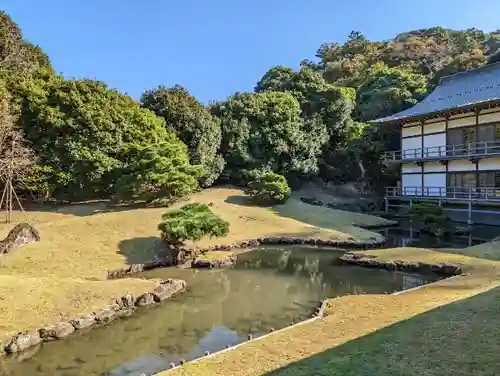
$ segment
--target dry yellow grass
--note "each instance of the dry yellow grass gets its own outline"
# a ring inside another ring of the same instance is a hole
[[[129,292],[138,293],[152,289],[154,282],[137,279],[105,281],[106,270],[124,267],[133,263],[140,263],[167,256],[159,238],[157,226],[166,208],[139,209],[109,208],[104,203],[63,206],[28,212],[28,221],[34,224],[41,234],[41,241],[24,247],[0,258],[0,335],[27,329],[33,329],[61,318],[69,318],[102,306],[112,299]],[[230,235],[221,239],[203,239],[199,245],[230,243],[265,236],[292,235],[311,236],[333,239],[346,239],[352,237],[362,240],[379,236],[371,232],[355,228],[352,224],[384,224],[389,222],[377,217],[360,215],[314,207],[293,199],[276,210],[287,215],[281,215],[271,209],[247,206],[241,190],[228,188],[208,189],[194,196],[191,201],[213,204],[213,210],[230,223]],[[300,213],[309,210],[315,213],[301,222],[292,218],[294,210]],[[5,237],[13,225],[0,225],[0,237]],[[14,212],[14,222],[24,221],[24,215],[19,212]],[[322,217],[322,228],[315,222],[310,222],[316,217]]]
[[[399,344],[393,347],[384,342],[384,346],[390,347],[399,352],[399,360],[389,359],[392,353],[377,349],[381,342],[365,340],[366,347],[356,347],[355,343],[350,346],[351,352],[361,357],[371,352],[376,353],[368,364],[344,356],[343,350],[332,351],[354,339],[359,341],[369,335],[387,328],[396,328],[395,324],[450,303],[467,298],[500,286],[500,262],[486,260],[450,253],[444,253],[421,249],[400,248],[368,252],[386,261],[403,260],[429,263],[442,262],[461,265],[466,275],[443,280],[400,295],[372,295],[339,297],[328,302],[326,318],[294,328],[276,333],[261,341],[250,342],[232,351],[169,371],[163,372],[158,376],[191,375],[203,376],[222,375],[228,376],[273,375],[367,375],[404,374],[404,370],[398,369],[399,373],[390,373],[390,369],[415,358],[421,360],[415,362],[420,372],[406,371],[412,374],[441,375],[447,374],[470,375],[469,369],[455,369],[447,363],[447,373],[442,373],[442,367],[437,367],[437,363],[446,362],[446,357],[451,355],[451,348],[456,354],[457,346],[443,347],[435,340],[450,336],[444,325],[434,325],[434,330],[416,350],[408,344],[418,332],[418,328],[406,329],[410,333],[408,337],[401,330],[397,331],[399,337],[384,340]],[[462,347],[477,346],[476,354],[490,350],[479,345],[462,343]],[[482,298],[480,306],[473,306],[468,309],[478,310],[486,304]],[[497,374],[498,369],[490,369],[490,373],[477,373],[483,375]],[[429,348],[437,350],[427,355],[421,355]],[[399,348],[401,343],[408,343],[404,350]],[[441,316],[440,320],[446,324],[449,320]],[[432,326],[433,322],[430,318],[427,325]],[[461,328],[466,331],[466,321]],[[423,363],[424,357],[430,364]]]
[[[62,320],[69,320],[79,315],[90,313],[109,304],[110,300],[122,296],[126,293],[140,294],[153,289],[155,285],[154,281],[135,279],[129,279],[110,281],[91,281],[79,279],[61,278],[34,278],[22,276],[14,276],[0,275],[0,341],[19,331],[26,330],[35,330],[43,326]]]
[[[75,206],[69,208],[78,215],[33,212],[28,215],[37,219],[42,239],[39,243],[29,245],[20,250],[0,259],[0,274],[18,274],[34,276],[80,277],[98,279],[105,279],[105,270],[123,267],[132,263],[140,263],[167,256],[160,241],[157,226],[162,215],[168,209],[162,208],[137,209],[113,211],[101,214],[83,215],[85,210],[92,214],[93,206],[83,206],[79,209]],[[377,217],[312,206],[292,198],[286,205],[270,209],[247,205],[241,190],[228,188],[207,189],[194,196],[191,201],[213,204],[212,210],[230,223],[230,233],[224,238],[205,238],[196,244],[203,246],[232,243],[258,237],[283,235],[312,236],[327,239],[342,239],[355,238],[361,240],[380,238],[380,234],[354,227],[353,224],[364,225],[383,225],[391,222]],[[0,230],[0,236],[5,236],[11,227],[3,226]],[[295,214],[302,222],[292,218]]]

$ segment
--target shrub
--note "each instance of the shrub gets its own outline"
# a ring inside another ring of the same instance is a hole
[[[427,203],[422,203],[418,204],[414,204],[409,210],[410,219],[417,221],[420,226],[422,231],[425,232],[430,233],[436,236],[440,236],[451,230],[452,225],[450,217],[446,215],[441,207],[435,204]]]
[[[287,183],[286,179],[284,176],[271,172],[264,172],[256,176],[249,183],[245,193],[251,197],[256,202],[261,204],[280,203],[285,202],[288,198],[291,192],[291,190]]]
[[[192,203],[183,206],[178,210],[173,211],[163,214],[161,223],[157,226],[161,232],[162,238],[170,245],[177,246],[182,244],[187,240],[191,240],[196,241],[207,235],[211,237],[218,237],[226,235],[229,231],[229,223],[225,221],[213,213],[209,206],[205,204],[196,203]]]

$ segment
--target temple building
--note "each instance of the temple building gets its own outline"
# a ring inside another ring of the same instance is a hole
[[[494,63],[477,69],[455,74],[441,78],[437,87],[421,102],[406,110],[386,117],[371,121],[372,124],[382,124],[386,126],[401,127],[401,150],[387,151],[383,157],[387,164],[396,164],[400,166],[401,178],[398,186],[385,188],[386,209],[391,206],[407,206],[416,201],[433,201],[443,206],[455,220],[466,222],[500,224],[500,63]]]

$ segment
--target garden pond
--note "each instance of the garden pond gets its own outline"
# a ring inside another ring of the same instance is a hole
[[[415,287],[437,280],[438,276],[405,273],[338,265],[335,261],[344,252],[310,247],[291,246],[284,248],[263,248],[240,254],[237,263],[229,269],[200,270],[173,268],[151,270],[140,275],[146,278],[177,278],[186,280],[188,287],[185,293],[154,307],[139,309],[132,316],[121,319],[107,326],[91,330],[86,333],[77,333],[61,341],[45,344],[40,348],[21,354],[16,358],[8,357],[0,360],[0,374],[5,375],[81,376],[85,375],[128,376],[150,375],[168,368],[171,362],[178,364],[179,360],[190,360],[203,356],[206,351],[214,352],[247,340],[249,333],[256,337],[287,326],[292,322],[297,322],[310,318],[323,299],[351,294],[391,293]]]

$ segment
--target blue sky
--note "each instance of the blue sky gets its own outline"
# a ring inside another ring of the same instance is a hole
[[[105,81],[111,86],[136,98],[146,89],[162,84],[168,86],[178,83],[184,86],[203,103],[224,98],[236,91],[248,91],[271,66],[284,65],[296,68],[303,58],[312,59],[317,48],[324,42],[343,42],[351,30],[360,30],[370,39],[388,39],[403,31],[435,26],[459,29],[474,27],[488,31],[500,28],[500,0],[475,0],[475,2],[459,0],[355,0],[351,1],[317,0],[304,1],[294,0],[214,0],[210,1],[194,0],[0,0],[0,8],[8,13],[21,27],[26,39],[41,46],[49,55],[56,70],[68,77],[88,77]]]

